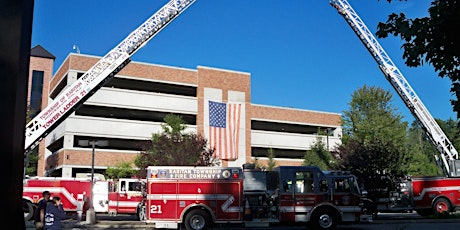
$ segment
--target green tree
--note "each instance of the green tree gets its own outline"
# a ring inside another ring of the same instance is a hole
[[[385,38],[390,35],[399,36],[404,43],[402,46],[404,49],[403,57],[407,66],[412,67],[422,66],[426,63],[431,65],[441,78],[447,77],[452,81],[451,93],[452,91],[457,99],[450,100],[454,110],[457,114],[457,118],[460,118],[460,103],[458,99],[460,95],[460,41],[457,34],[458,26],[458,22],[460,22],[460,2],[456,0],[433,0],[429,9],[428,8],[429,16],[411,19],[406,17],[404,13],[391,13],[385,23],[380,22],[377,27],[376,37]],[[391,0],[386,1],[391,2]]]
[[[30,152],[25,160],[26,167],[25,170],[25,174],[29,176],[36,176],[37,174],[37,166],[39,158],[38,155],[38,148],[36,148],[31,151]]]
[[[186,125],[181,116],[169,114],[163,119],[166,123],[162,124],[163,132],[152,134],[151,140],[144,143],[142,147],[143,151],[137,156],[134,162],[137,167],[144,169],[148,166],[164,165],[167,166],[179,165],[184,166],[210,166],[219,164],[218,159],[214,157],[215,149],[209,149],[207,141],[203,136],[190,132],[188,133],[184,132]],[[145,170],[142,170],[140,177],[144,175]]]
[[[315,165],[319,167],[323,170],[329,170],[334,168],[334,162],[333,158],[331,154],[326,148],[321,136],[318,136],[311,148],[311,150],[306,151],[306,153],[304,157],[304,160],[302,165]]]
[[[448,138],[456,149],[459,150],[460,144],[460,135],[459,124],[458,120],[455,120],[450,118],[445,121],[439,119],[435,119]]]
[[[277,163],[275,159],[276,156],[274,151],[271,147],[268,151],[267,156],[268,157],[267,168],[265,168],[269,171],[270,171],[275,167],[277,166]]]
[[[353,139],[346,144],[341,145],[337,148],[340,155],[341,164],[339,169],[348,170],[352,172],[359,177],[365,176],[378,173],[388,173],[396,175],[406,175],[405,168],[401,166],[401,162],[395,159],[401,158],[401,152],[390,142],[384,143],[378,140],[371,140],[364,143],[363,140],[357,140]]]
[[[267,159],[268,157],[267,165],[262,164],[259,157],[255,157],[252,161],[252,165],[253,163],[255,166],[255,168],[260,169],[271,171],[275,166],[276,168],[277,163],[274,158],[276,156],[274,151],[271,147],[267,152]]]
[[[254,164],[255,168],[260,169],[264,168],[263,164],[261,163],[259,158],[257,157],[256,157],[252,160],[252,164]]]
[[[132,167],[131,163],[127,162],[124,162],[119,164],[114,167],[109,167],[106,169],[106,173],[107,177],[111,179],[128,178],[132,177],[137,174],[137,170]]]
[[[185,122],[181,116],[171,114],[167,114],[164,119],[165,123],[161,124],[161,126],[163,130],[163,132],[171,136],[181,136],[183,131],[187,128],[187,126]]]
[[[370,170],[383,171],[395,173],[401,173],[405,168],[406,163],[405,158],[406,149],[405,143],[407,122],[402,122],[402,116],[392,104],[392,94],[379,87],[368,87],[365,85],[353,93],[349,108],[344,114],[342,120],[343,134],[342,144],[338,149],[338,153],[340,160],[340,167],[349,170],[353,169],[359,171],[370,171],[358,167],[365,167],[368,161]],[[362,162],[353,162],[358,160]],[[375,162],[375,165],[370,163]]]
[[[37,166],[39,158],[38,153],[39,148],[35,146],[35,148],[28,152],[25,157],[24,161],[25,171],[25,175],[34,176],[38,175],[37,174]],[[30,122],[33,118],[34,114],[36,114],[36,112],[28,106],[27,109],[26,120],[26,124]]]
[[[427,136],[417,121],[413,121],[408,131],[407,146],[407,158],[410,163],[407,168],[407,174],[414,176],[427,176],[442,175],[442,172],[439,168],[435,160],[434,155],[438,154],[437,150],[431,142],[429,141]]]

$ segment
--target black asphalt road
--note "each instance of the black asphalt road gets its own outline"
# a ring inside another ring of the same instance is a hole
[[[337,229],[340,230],[395,230],[426,230],[440,229],[447,230],[456,230],[460,229],[460,218],[445,219],[423,218],[415,213],[396,213],[394,214],[379,214],[377,218],[371,223],[350,224],[344,225],[339,225]],[[64,229],[85,229],[104,230],[119,229],[150,230],[154,229],[154,225],[146,224],[137,220],[134,216],[122,215],[115,217],[107,216],[109,215],[98,214],[96,224],[88,224],[84,221],[77,221],[75,216],[70,217],[70,219],[63,221]],[[260,230],[265,228],[246,228],[240,225],[226,225],[224,226],[215,226],[214,230],[247,230],[249,229]],[[292,225],[288,226],[284,225],[271,226],[269,229],[278,230],[286,229],[293,230],[307,229],[302,225]],[[26,229],[31,230],[35,229],[32,222],[26,221]]]

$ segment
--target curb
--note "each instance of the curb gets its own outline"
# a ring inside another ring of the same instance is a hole
[[[63,221],[62,223],[63,229],[153,229],[154,225],[143,223],[145,222],[133,223],[131,222],[133,221],[98,221],[97,220],[95,224],[90,224],[83,221],[82,222],[72,221]]]
[[[148,224],[143,222],[135,223],[131,221],[98,221],[94,224],[89,224],[85,222],[78,222],[74,220],[72,221],[63,221],[62,226],[63,224],[63,229],[154,229],[155,224]],[[460,219],[414,219],[410,220],[406,219],[392,219],[391,222],[393,224],[400,224],[423,223],[437,223],[441,222],[446,223],[460,223]],[[371,222],[367,223],[360,223],[366,225],[376,225],[381,224],[388,223],[389,219],[376,219]],[[349,224],[344,224],[342,225],[346,226]]]
[[[437,223],[441,222],[446,223],[460,223],[460,219],[456,218],[446,219],[425,219],[419,218],[421,219],[391,219],[391,222],[394,223]],[[370,224],[379,224],[388,223],[389,219],[374,219]]]

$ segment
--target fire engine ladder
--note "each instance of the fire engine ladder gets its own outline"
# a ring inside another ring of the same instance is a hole
[[[397,92],[411,112],[414,117],[421,123],[423,129],[431,141],[435,146],[439,152],[435,157],[441,169],[446,176],[455,177],[460,176],[460,169],[457,151],[435,120],[431,115],[415,92],[375,38],[351,6],[346,0],[333,0],[329,2],[347,22],[374,58],[387,79]],[[440,162],[439,155],[442,161],[443,167]]]
[[[83,75],[61,93],[44,109],[37,115],[26,125],[25,138],[25,158],[27,159],[28,153],[36,147],[39,143],[45,137],[93,94],[127,65],[130,61],[130,57],[162,30],[172,21],[197,0],[172,0],[167,3],[147,20],[129,35],[118,45],[102,58]]]

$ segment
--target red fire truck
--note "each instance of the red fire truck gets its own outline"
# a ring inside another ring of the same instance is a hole
[[[460,178],[436,177],[399,177],[385,174],[383,175],[372,175],[362,179],[366,188],[368,198],[374,202],[366,207],[369,212],[376,214],[379,212],[408,212],[415,211],[422,216],[431,215],[437,213],[453,212],[459,210],[460,206]]]
[[[454,211],[459,210],[460,206],[460,178],[432,177],[418,177],[416,178],[412,178],[412,191],[414,203],[415,210],[421,215],[427,215],[435,213],[433,212],[441,213]]]
[[[268,227],[272,224],[278,224],[300,222],[311,225],[315,229],[334,229],[338,223],[345,222],[372,221],[371,215],[365,214],[362,205],[362,195],[355,176],[351,174],[347,176],[342,175],[336,180],[333,173],[327,174],[315,166],[279,166],[270,171],[263,171],[255,168],[253,164],[246,164],[242,167],[219,167],[151,166],[147,168],[146,197],[146,223],[155,223],[155,228],[167,228],[176,229],[182,225],[189,230],[207,229],[216,224],[240,224],[246,227]]]
[[[114,216],[120,213],[125,214],[132,214],[144,219],[144,212],[140,212],[140,208],[143,201],[142,187],[145,186],[144,180],[129,178],[120,179],[116,181],[106,180],[95,180],[93,187],[93,197],[91,197],[91,178],[73,178],[51,177],[35,177],[33,178],[25,179],[23,185],[23,200],[27,205],[27,209],[24,213],[25,220],[31,219],[39,201],[42,199],[42,192],[46,190],[51,193],[51,197],[56,196],[60,197],[66,213],[78,213],[85,214],[90,207],[92,202],[95,213],[107,213]]]

